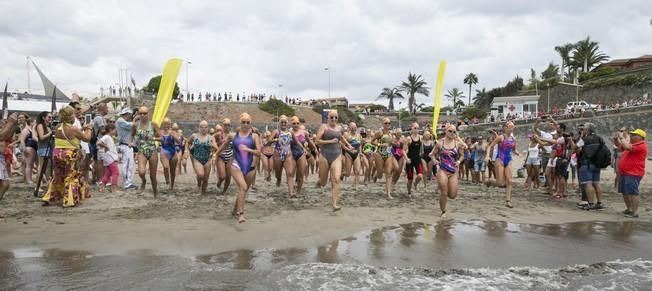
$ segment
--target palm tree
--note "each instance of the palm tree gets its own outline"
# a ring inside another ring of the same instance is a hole
[[[448,91],[444,96],[453,101],[454,110],[455,109],[459,107],[459,103],[457,101],[458,98],[462,98],[464,97],[462,91],[457,88],[452,88],[454,89],[448,90]]]
[[[592,41],[588,35],[586,39],[582,40],[575,44],[575,50],[573,51],[572,60],[573,65],[577,68],[581,68],[583,72],[587,72],[592,68],[598,64],[603,62],[609,60],[609,56],[600,51],[598,42]]]
[[[469,100],[468,104],[471,104],[472,86],[478,83],[478,79],[477,75],[473,73],[468,73],[470,74],[467,74],[463,81],[464,81],[464,84],[468,84],[469,86],[469,94],[468,96]]]
[[[381,99],[388,99],[388,110],[391,112],[395,111],[394,110],[394,99],[403,99],[404,97],[400,92],[399,88],[398,87],[390,88],[386,88],[388,87],[382,89],[382,91],[376,99],[376,100]]]
[[[560,68],[560,80],[563,80],[563,76],[565,67],[568,67],[568,73],[570,76],[570,68],[571,70],[570,61],[571,63],[570,55],[574,48],[575,48],[574,44],[568,43],[565,44],[561,46],[556,46],[555,49],[559,54],[562,60]]]
[[[530,86],[534,85],[535,89],[535,94],[539,95],[538,94],[538,87],[537,89],[538,83],[537,85],[538,81],[536,72],[532,67],[531,70],[531,77],[529,81],[530,82]]]
[[[399,87],[400,90],[408,94],[408,108],[411,113],[415,112],[414,107],[416,103],[415,94],[421,94],[427,96],[429,95],[429,88],[425,86],[428,84],[423,80],[422,75],[418,75],[409,73],[407,82],[404,81]]]
[[[488,97],[488,93],[486,90],[486,88],[482,88],[482,90],[478,90],[478,89],[475,90],[476,94],[477,95],[473,98],[474,104],[476,104],[481,100]]]

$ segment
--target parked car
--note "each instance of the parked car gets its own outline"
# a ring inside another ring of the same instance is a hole
[[[573,109],[578,110],[597,110],[599,105],[595,105],[590,103],[586,101],[581,100],[579,101],[572,101],[567,103],[567,109],[571,110]]]

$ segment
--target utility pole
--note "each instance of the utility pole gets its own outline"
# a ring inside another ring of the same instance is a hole
[[[31,87],[30,70],[30,58],[28,55],[26,58],[27,80],[27,92],[31,94]]]
[[[331,71],[329,67],[324,68],[328,73],[328,97],[331,98]]]

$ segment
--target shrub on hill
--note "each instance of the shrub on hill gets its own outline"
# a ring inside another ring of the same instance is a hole
[[[295,115],[295,111],[294,109],[283,102],[279,100],[275,99],[272,99],[260,104],[259,107],[260,110],[264,111],[273,115],[285,115],[289,117]]]

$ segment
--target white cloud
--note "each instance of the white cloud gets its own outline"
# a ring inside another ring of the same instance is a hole
[[[461,82],[466,73],[475,72],[479,77],[478,88],[501,86],[517,74],[528,76],[530,66],[540,72],[550,61],[559,62],[553,46],[579,40],[589,35],[601,44],[602,51],[613,57],[631,57],[652,53],[652,28],[649,23],[652,3],[644,0],[620,1],[549,1],[539,3],[513,0],[499,1],[407,1],[373,0],[351,1],[131,1],[43,1],[39,3],[14,0],[0,2],[0,7],[5,13],[0,21],[0,40],[4,45],[0,49],[5,61],[0,70],[0,77],[12,79],[9,86],[22,89],[26,87],[25,56],[32,56],[53,81],[66,90],[97,94],[100,87],[117,83],[119,68],[129,68],[140,86],[159,73],[167,58],[178,57],[190,60],[190,91],[279,92],[277,85],[282,83],[284,94],[312,98],[328,95],[328,76],[323,67],[332,68],[332,96],[347,96],[356,101],[372,101],[383,87],[398,85],[411,72],[421,74],[433,86],[438,60],[448,59],[445,88],[459,87],[467,94],[468,87]],[[177,80],[185,90],[185,68]],[[32,74],[33,88],[39,83],[36,74]],[[418,102],[430,102],[430,98],[422,97]]]

